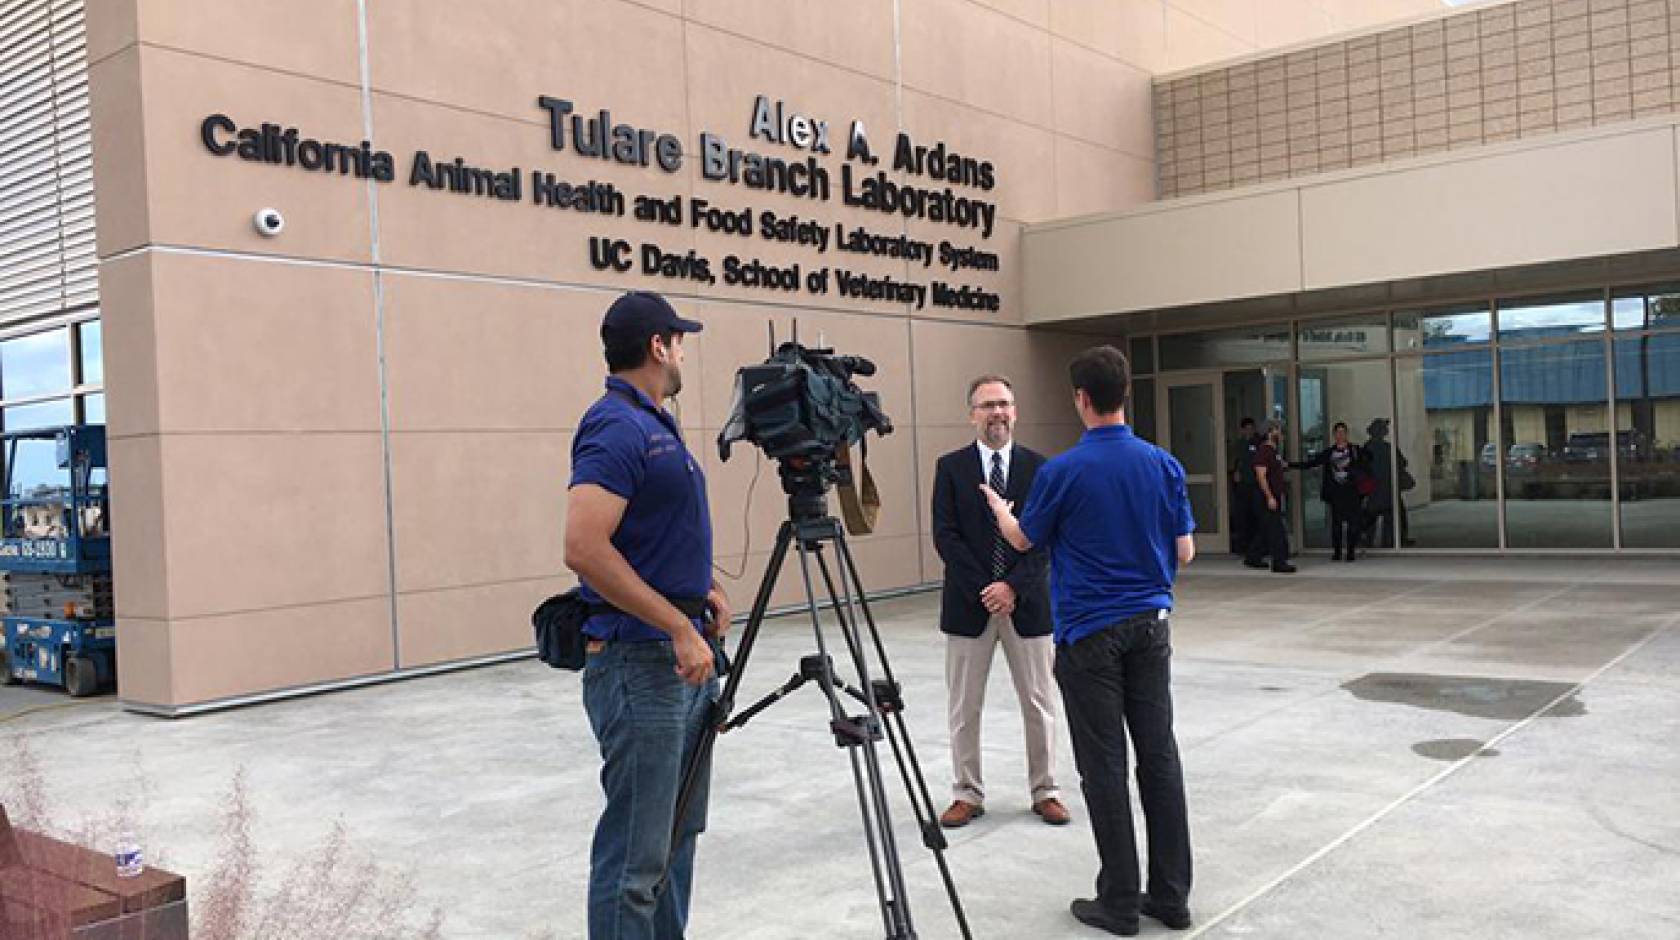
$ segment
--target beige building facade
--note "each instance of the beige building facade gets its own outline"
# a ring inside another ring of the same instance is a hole
[[[571,432],[604,377],[595,331],[603,307],[624,288],[660,289],[708,328],[695,345],[679,415],[710,476],[719,564],[738,599],[757,581],[784,505],[773,474],[749,452],[723,464],[713,448],[737,368],[766,354],[767,324],[877,361],[877,389],[898,429],[870,452],[886,503],[880,530],[855,545],[866,583],[881,591],[938,580],[925,506],[934,459],[967,437],[964,382],[980,369],[1019,377],[1023,441],[1053,452],[1077,435],[1062,385],[1062,362],[1089,337],[1024,329],[1019,244],[1024,224],[1153,199],[1152,74],[1346,27],[1353,4],[1289,3],[1262,19],[1257,4],[870,2],[839,7],[819,2],[492,2],[450,12],[399,0],[228,3],[123,0],[88,4],[86,24],[114,504],[122,699],[132,707],[166,713],[522,653],[532,605],[568,584],[559,541]],[[910,215],[867,205],[866,181],[926,196]],[[284,230],[267,237],[252,221],[259,209],[277,210]],[[942,150],[957,179],[935,171]]]
[[[1209,547],[1230,546],[1219,467],[1238,410],[1288,417],[1295,449],[1314,444],[1310,421],[1388,419],[1413,486],[1390,488],[1417,521],[1446,498],[1474,503],[1495,536],[1390,548],[1515,550],[1544,535],[1560,503],[1599,498],[1593,482],[1542,472],[1546,496],[1520,508],[1516,443],[1582,456],[1603,436],[1604,519],[1604,550],[1636,549],[1623,497],[1634,455],[1662,452],[1676,419],[1667,400],[1518,401],[1524,340],[1493,325],[1496,295],[1598,291],[1602,310],[1639,301],[1641,327],[1599,333],[1605,363],[1666,361],[1668,342],[1648,321],[1680,240],[1673,109],[1653,107],[1655,5],[1584,0],[1589,100],[1614,98],[1616,44],[1626,41],[1627,109],[1575,120],[1574,0],[1484,4],[1455,14],[1435,0],[870,0],[842,5],[805,0],[494,0],[451,12],[410,0],[241,0],[41,0],[55,61],[83,70],[97,296],[62,276],[57,300],[8,316],[5,338],[67,329],[73,358],[102,343],[101,372],[80,364],[65,399],[110,433],[121,698],[131,708],[169,715],[527,654],[533,604],[570,584],[559,547],[572,429],[602,386],[598,317],[620,290],[657,289],[707,328],[693,345],[678,415],[708,475],[722,579],[744,605],[786,510],[773,468],[742,449],[724,463],[714,447],[738,367],[764,358],[769,330],[868,357],[895,432],[869,449],[885,502],[880,530],[853,543],[864,580],[876,592],[937,582],[927,507],[935,459],[970,438],[963,391],[984,370],[1016,378],[1023,443],[1053,453],[1077,439],[1064,362],[1092,341],[1129,343],[1141,377],[1135,422],[1188,462],[1211,446],[1196,498]],[[1455,323],[1435,307],[1486,302],[1488,387],[1437,381],[1442,358],[1482,349],[1437,347]],[[1549,124],[1526,94],[1543,32],[1553,90]],[[1444,146],[1434,147],[1433,70],[1427,37],[1439,35]],[[1407,146],[1392,54],[1407,39]],[[1466,127],[1473,37],[1477,134]],[[1311,501],[1300,501],[1298,533],[1318,526]],[[1583,336],[1533,335],[1540,353]]]

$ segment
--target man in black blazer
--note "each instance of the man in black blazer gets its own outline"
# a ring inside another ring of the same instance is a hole
[[[932,507],[935,546],[945,565],[940,627],[947,636],[948,708],[952,747],[954,801],[940,818],[947,829],[963,826],[984,813],[985,794],[981,771],[980,722],[988,674],[996,647],[1002,646],[1022,710],[1033,810],[1049,824],[1062,825],[1070,821],[1054,778],[1056,707],[1051,614],[1047,578],[1047,555],[1041,547],[1021,555],[1002,540],[979,486],[987,483],[1013,503],[1024,500],[1045,457],[1013,442],[1016,409],[1011,382],[1002,376],[984,375],[971,382],[968,398],[969,417],[978,439],[940,458],[937,464]]]

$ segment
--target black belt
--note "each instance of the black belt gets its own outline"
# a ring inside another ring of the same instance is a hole
[[[708,609],[706,598],[691,598],[660,595],[686,616],[693,618],[704,618]],[[633,615],[605,601],[589,604],[589,617],[617,614]]]

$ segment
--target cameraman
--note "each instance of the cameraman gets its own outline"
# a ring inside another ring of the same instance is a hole
[[[677,847],[672,847],[673,818],[683,769],[700,738],[717,695],[716,652],[710,641],[728,627],[730,610],[724,593],[712,578],[712,533],[703,471],[684,443],[677,422],[658,403],[682,390],[683,335],[701,331],[701,324],[680,318],[664,297],[646,291],[621,295],[607,310],[600,329],[609,372],[605,394],[584,414],[574,438],[565,527],[565,562],[579,577],[583,599],[603,609],[585,623],[589,651],[583,677],[583,702],[604,763],[600,778],[607,801],[594,833],[588,900],[589,936],[594,940],[681,938],[686,925],[697,835],[704,828],[710,767],[703,767]],[[669,857],[671,874],[664,890],[658,889]]]
[[[1069,366],[1076,407],[1086,431],[1077,445],[1040,468],[1018,523],[1004,497],[983,484],[980,488],[1005,539],[1019,552],[1041,544],[1049,549],[1056,651],[1055,672],[1062,694],[1100,860],[1096,898],[1073,900],[1070,912],[1082,923],[1120,935],[1136,935],[1140,912],[1176,929],[1188,928],[1192,862],[1182,770],[1172,726],[1169,617],[1177,568],[1194,559],[1193,522],[1182,465],[1165,451],[1137,437],[1126,423],[1124,408],[1130,385],[1129,365],[1120,350],[1105,345],[1083,351]],[[1136,774],[1148,832],[1148,891],[1142,895],[1128,787],[1127,734],[1137,759]]]

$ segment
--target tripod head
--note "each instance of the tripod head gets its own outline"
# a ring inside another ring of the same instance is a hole
[[[829,517],[827,495],[831,486],[838,483],[850,483],[850,468],[839,465],[831,450],[828,454],[805,457],[789,457],[778,460],[778,472],[784,492],[788,495],[788,518],[795,523],[815,522]]]

